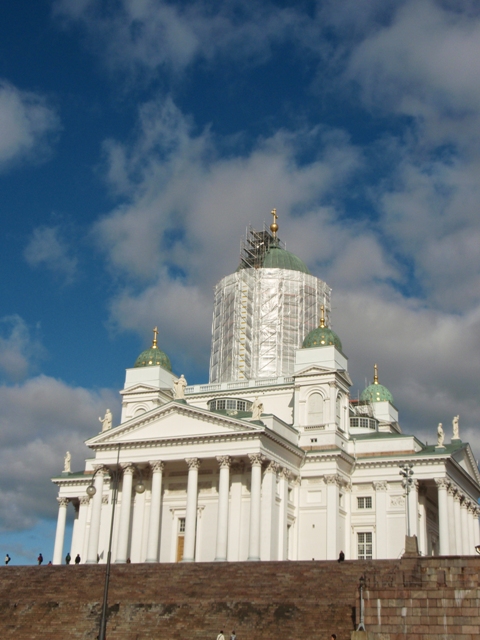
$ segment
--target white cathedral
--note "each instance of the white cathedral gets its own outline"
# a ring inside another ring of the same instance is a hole
[[[414,436],[402,433],[392,395],[379,381],[376,365],[373,383],[354,401],[349,395],[351,381],[341,341],[330,327],[330,287],[309,272],[302,260],[286,250],[277,236],[276,213],[270,229],[248,231],[237,270],[220,281],[215,288],[209,384],[188,386],[184,377],[173,374],[170,361],[157,342],[156,329],[152,346],[139,355],[133,367],[126,370],[120,424],[113,426],[109,410],[102,421],[101,431],[85,442],[93,452],[81,472],[71,472],[69,453],[62,473],[51,480],[59,487],[59,510],[53,558],[54,565],[62,563],[68,503],[75,509],[70,555],[83,563],[106,562],[110,547],[112,563],[337,559],[342,551],[346,559],[399,558],[405,551],[406,540],[415,540],[420,555],[472,555],[480,542],[479,519],[480,476],[470,445],[461,441],[456,416],[450,443],[439,424],[437,445],[426,446]]]

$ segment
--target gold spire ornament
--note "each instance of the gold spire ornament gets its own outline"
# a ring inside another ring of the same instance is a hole
[[[378,379],[378,368],[377,364],[374,364],[374,384],[379,384]]]
[[[276,212],[276,208],[272,209],[271,214],[273,217],[273,221],[271,225],[270,224],[270,229],[275,239],[276,239],[276,235],[279,227],[276,221],[278,218],[278,216]]]
[[[153,332],[154,336],[152,344],[152,348],[158,348],[157,343],[158,328],[156,326],[153,330]]]
[[[323,303],[320,307],[321,315],[320,319],[320,323],[319,327],[321,328],[325,328],[325,318],[324,307]]]

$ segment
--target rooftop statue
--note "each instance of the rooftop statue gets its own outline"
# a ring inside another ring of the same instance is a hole
[[[177,379],[174,383],[174,398],[178,400],[181,400],[185,398],[185,389],[187,385],[187,382],[183,374],[182,374],[179,379]]]
[[[442,423],[439,423],[437,429],[437,447],[443,447],[444,445],[444,432],[443,430]]]
[[[64,460],[64,472],[66,472],[70,473],[71,471],[71,455],[69,451],[67,451]]]
[[[452,439],[456,440],[460,439],[459,436],[459,415],[455,415],[452,422],[453,430],[453,435]]]
[[[103,418],[99,417],[99,421],[102,423],[102,432],[106,431],[112,427],[112,414],[110,410],[111,409],[107,409],[105,414]]]

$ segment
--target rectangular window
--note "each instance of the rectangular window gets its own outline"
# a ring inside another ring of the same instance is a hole
[[[357,539],[358,559],[373,559],[373,549],[372,532],[362,532],[357,534]]]
[[[217,403],[217,410],[225,410],[225,400],[218,400]]]
[[[238,407],[237,406],[236,400],[227,400],[226,403],[226,408],[229,410],[234,410]]]
[[[357,497],[357,505],[358,509],[372,509],[372,498],[371,496],[367,496],[365,497]]]
[[[237,406],[238,410],[241,411],[246,411],[246,402],[244,401],[238,401]]]
[[[179,518],[179,533],[184,533],[185,531],[185,518]]]

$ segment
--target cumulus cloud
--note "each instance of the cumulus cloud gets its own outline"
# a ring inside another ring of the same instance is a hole
[[[4,170],[13,163],[24,159],[35,160],[44,158],[49,149],[49,144],[52,134],[58,132],[60,124],[56,112],[40,94],[21,90],[4,80],[0,80],[0,169]]]
[[[10,381],[18,381],[24,379],[30,373],[44,353],[44,350],[40,342],[37,338],[31,336],[31,332],[23,319],[17,315],[13,315],[0,318],[0,372],[4,375],[0,376]]]
[[[75,277],[77,269],[77,261],[76,257],[70,256],[71,252],[65,240],[62,236],[60,228],[56,226],[53,227],[43,226],[34,229],[31,237],[24,251],[24,256],[29,265],[33,267],[44,267],[58,275],[67,283],[71,282]]]
[[[48,479],[63,470],[63,458],[68,449],[72,455],[72,469],[78,471],[83,470],[88,451],[82,442],[100,431],[98,417],[103,415],[108,406],[118,415],[119,403],[117,394],[107,390],[91,390],[79,387],[72,387],[59,380],[41,374],[13,386],[0,386],[0,482],[2,486],[2,494],[0,500],[0,521],[2,530],[24,529],[33,526],[39,518],[56,517],[57,507],[55,500],[56,489]]]

